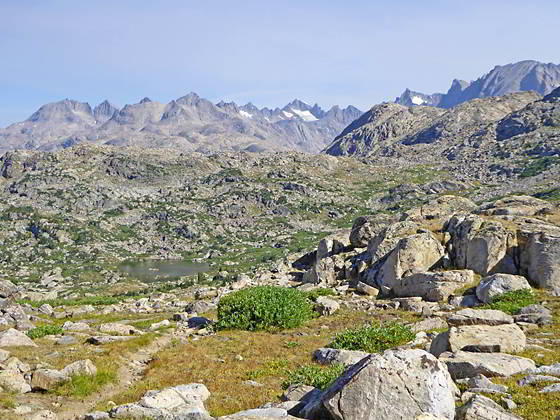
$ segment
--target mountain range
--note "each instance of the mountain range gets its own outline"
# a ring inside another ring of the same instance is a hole
[[[398,105],[413,106],[423,105],[444,108],[450,108],[472,99],[499,96],[521,91],[535,91],[542,95],[546,95],[560,85],[560,65],[529,60],[495,67],[477,80],[469,82],[462,80],[454,79],[447,93],[426,94],[406,89],[395,101]]]
[[[324,148],[343,128],[363,113],[352,105],[342,109],[337,105],[326,111],[317,105],[311,106],[297,99],[282,108],[258,108],[250,103],[240,106],[233,102],[214,104],[193,92],[165,104],[145,98],[138,103],[127,105],[120,109],[106,100],[93,108],[87,103],[68,99],[44,105],[26,120],[0,130],[0,150],[27,149],[54,150],[71,146],[83,142],[124,146],[161,147],[174,147],[186,151],[209,152],[227,150],[265,151],[270,150],[295,150],[307,152],[317,152]]]

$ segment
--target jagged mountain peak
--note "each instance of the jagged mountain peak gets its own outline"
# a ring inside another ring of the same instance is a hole
[[[505,95],[516,92],[533,90],[542,95],[548,94],[555,88],[560,85],[560,65],[552,63],[543,63],[533,60],[524,60],[519,62],[496,66],[491,70],[473,82],[467,82],[463,80],[454,79],[449,90],[446,94],[437,93],[429,95],[407,89],[394,101],[400,104],[408,106],[425,105],[436,106],[442,108],[450,108],[473,99]],[[426,97],[432,99],[427,101]]]
[[[142,104],[152,102],[152,101],[149,97],[145,97],[138,103]]]

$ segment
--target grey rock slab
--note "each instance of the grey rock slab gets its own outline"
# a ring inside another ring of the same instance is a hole
[[[509,390],[507,387],[503,385],[495,384],[486,377],[481,374],[474,377],[468,379],[467,384],[470,390],[473,392],[472,389],[483,388],[505,393]]]
[[[9,392],[18,393],[26,393],[31,391],[31,387],[20,372],[15,370],[8,370],[10,369],[0,371],[0,387],[4,390]]]
[[[449,301],[449,305],[450,304],[454,306],[467,307],[472,307],[481,306],[483,303],[478,299],[476,295],[472,294],[467,295],[450,297]]]
[[[95,411],[97,412],[92,412],[88,413],[84,416],[84,420],[107,420],[111,417],[109,417],[109,413],[100,411]]]
[[[480,395],[476,395],[462,407],[457,408],[457,414],[455,418],[457,420],[522,420],[521,418],[509,413],[499,405],[489,398]]]
[[[15,329],[11,328],[7,330],[0,333],[0,347],[10,347],[21,346],[38,347],[28,336],[21,332]]]
[[[393,287],[393,292],[395,296],[406,297],[417,296],[421,297],[425,300],[435,302],[445,300],[456,290],[474,281],[474,272],[471,270],[451,270],[435,272],[425,271],[402,277]]]
[[[227,416],[227,418],[235,419],[248,418],[252,417],[261,419],[263,418],[284,418],[288,417],[288,413],[286,409],[278,408],[257,408],[243,411]]]
[[[324,316],[328,316],[333,314],[340,308],[340,304],[335,300],[325,296],[321,296],[316,299],[316,306],[315,304],[316,309],[320,314]]]
[[[455,414],[454,385],[444,364],[440,362],[432,355],[422,350],[413,349],[411,350],[389,350],[381,354],[373,354],[363,359],[344,372],[320,397],[321,403],[332,419],[371,419],[380,420],[400,418],[412,418],[428,413],[452,420]]]
[[[484,352],[520,352],[524,350],[526,345],[526,338],[521,328],[514,324],[505,324],[496,326],[478,325],[469,325],[457,327],[452,327],[446,332],[439,334],[433,341],[430,350],[431,353],[437,356],[446,351],[456,352],[461,350],[465,351]]]
[[[548,386],[547,386],[538,392],[543,393],[560,392],[560,384],[553,384]]]
[[[447,323],[452,326],[477,325],[487,325],[492,326],[504,324],[513,324],[513,317],[499,310],[483,309],[464,309],[448,315]]]
[[[31,382],[31,386],[33,390],[40,390],[47,391],[52,390],[58,386],[65,382],[69,379],[68,375],[60,371],[52,369],[38,369],[33,372]]]
[[[97,345],[101,345],[114,342],[120,341],[124,341],[129,340],[135,338],[132,336],[92,336],[87,339],[87,342],[91,344]]]
[[[84,360],[80,360],[72,363],[66,366],[62,369],[62,373],[68,376],[81,375],[95,375],[97,372],[97,368],[89,358]]]
[[[531,289],[531,287],[526,279],[522,276],[499,273],[483,278],[480,283],[476,288],[476,295],[482,302],[487,303],[491,302],[496,297],[507,292],[524,289]]]
[[[450,374],[454,380],[473,377],[482,374],[487,377],[508,376],[527,371],[535,368],[535,362],[530,359],[503,353],[478,353],[459,351],[455,353],[446,352],[440,355],[439,359],[446,364]]]
[[[356,363],[364,358],[369,355],[369,353],[361,351],[346,350],[342,349],[324,348],[320,348],[315,350],[313,354],[313,360],[320,364],[327,365],[331,365],[335,364],[340,363],[346,366],[352,365]]]
[[[539,287],[550,289],[556,291],[560,291],[560,236],[555,234],[550,234],[546,232],[541,232],[530,235],[527,244],[521,254],[521,265],[527,267],[529,279]]]
[[[538,382],[548,381],[551,382],[560,382],[560,378],[555,376],[545,375],[528,375],[518,381],[518,385],[523,386]]]

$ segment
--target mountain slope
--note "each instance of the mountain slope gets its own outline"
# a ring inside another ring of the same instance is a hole
[[[450,108],[462,103],[473,99],[504,95],[521,91],[535,91],[542,95],[546,95],[560,85],[560,66],[552,63],[542,63],[531,60],[526,60],[515,63],[496,67],[475,81],[469,82],[455,79],[446,94],[437,93],[430,95],[411,91],[407,88],[394,102],[407,106],[422,105],[435,106],[443,108]]]
[[[318,152],[347,125],[361,115],[361,111],[351,106],[341,110],[337,105],[326,112],[317,105],[311,106],[297,99],[280,109],[258,108],[250,103],[240,106],[234,103],[221,102],[216,105],[194,93],[189,94],[165,104],[145,98],[138,103],[126,105],[120,110],[106,101],[91,109],[90,104],[69,100],[44,105],[27,120],[0,130],[0,151],[18,149],[54,150],[67,147],[83,142],[123,146],[162,147],[172,147],[187,151],[212,152],[227,150],[237,151],[294,150],[308,152]]]

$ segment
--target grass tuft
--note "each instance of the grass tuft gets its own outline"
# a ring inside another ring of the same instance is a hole
[[[415,335],[408,326],[396,323],[390,323],[382,325],[369,325],[347,330],[336,335],[330,346],[337,349],[358,350],[373,353],[378,353],[396,346],[402,345],[414,339]]]
[[[285,389],[292,385],[308,385],[323,390],[329,387],[344,371],[344,364],[336,364],[324,367],[314,364],[307,364],[289,372],[287,380],[282,383],[282,387]]]
[[[485,305],[486,308],[500,310],[512,315],[519,313],[520,309],[526,306],[536,303],[536,298],[534,292],[530,289],[520,289],[502,294],[493,299],[491,303]]]

